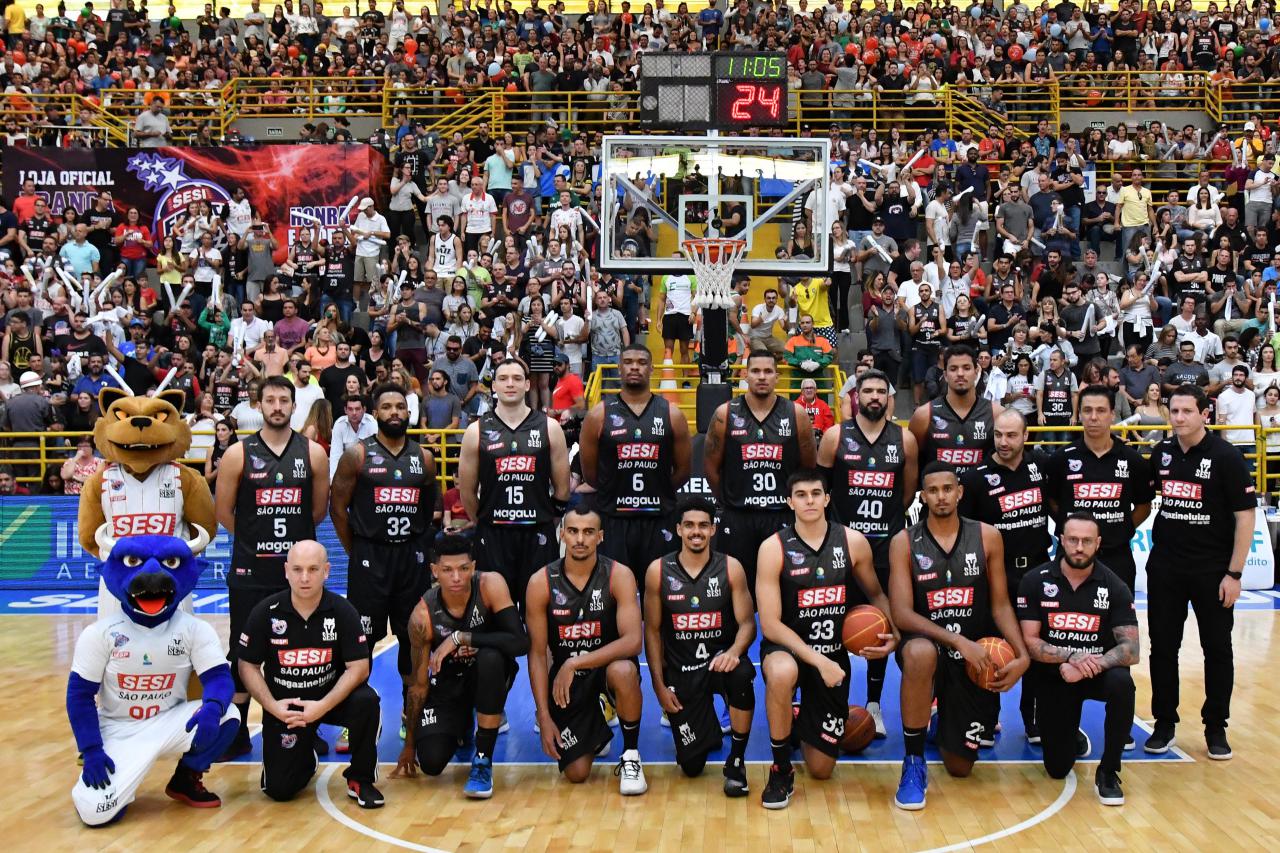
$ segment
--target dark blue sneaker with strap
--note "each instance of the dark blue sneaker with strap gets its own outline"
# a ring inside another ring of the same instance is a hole
[[[905,810],[919,810],[925,807],[928,782],[927,764],[922,756],[906,756],[903,762],[900,783],[895,798],[895,806]]]
[[[490,758],[477,755],[472,759],[470,773],[464,788],[464,795],[469,798],[480,799],[487,799],[491,797],[493,792],[492,773],[492,762]]]

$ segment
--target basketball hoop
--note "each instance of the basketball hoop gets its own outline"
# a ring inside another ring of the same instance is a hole
[[[716,237],[686,240],[681,243],[683,253],[693,270],[697,279],[697,289],[693,299],[694,308],[727,309],[733,306],[732,275],[747,249],[747,242],[743,240]]]

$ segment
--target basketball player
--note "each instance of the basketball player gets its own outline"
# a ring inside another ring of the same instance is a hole
[[[648,789],[638,750],[642,698],[637,657],[642,647],[643,631],[634,575],[627,567],[597,553],[602,536],[600,513],[588,502],[571,508],[563,519],[561,534],[566,550],[565,556],[538,570],[528,581],[525,613],[529,634],[530,681],[544,753],[557,760],[561,771],[573,784],[587,781],[595,756],[607,752],[612,739],[599,696],[607,690],[616,708],[623,736],[623,752],[615,773],[620,776],[620,792],[624,795],[641,795]]]
[[[469,518],[477,519],[477,564],[481,570],[501,573],[520,606],[531,575],[559,555],[555,533],[556,519],[563,513],[569,494],[570,471],[566,444],[561,426],[541,412],[533,411],[525,402],[530,383],[527,365],[510,357],[495,367],[492,383],[495,409],[468,426],[463,439],[457,474],[460,497]]]
[[[1161,503],[1152,527],[1152,548],[1147,565],[1151,655],[1152,709],[1156,724],[1143,749],[1150,753],[1164,753],[1173,745],[1179,699],[1178,655],[1189,607],[1195,612],[1205,663],[1205,701],[1201,710],[1209,759],[1229,760],[1233,754],[1226,735],[1234,677],[1232,631],[1243,571],[1251,550],[1256,509],[1254,482],[1240,450],[1205,428],[1211,401],[1200,387],[1184,383],[1169,396],[1169,416],[1174,435],[1154,445],[1150,458]]]
[[[437,219],[438,230],[429,238],[428,260],[438,277],[452,277],[457,271],[464,256],[462,240],[454,233],[454,222],[451,217],[442,216]]]
[[[589,412],[582,425],[580,437],[580,461],[584,480],[597,490],[596,502],[604,515],[604,537],[600,552],[636,569],[638,587],[644,595],[644,569],[672,549],[676,493],[690,478],[691,446],[688,421],[681,410],[650,391],[653,358],[645,345],[632,343],[623,348],[618,359],[622,385],[618,395],[605,398]]]
[[[934,460],[954,466],[959,477],[974,469],[987,458],[993,448],[994,418],[1004,409],[977,393],[978,367],[976,352],[966,344],[948,346],[943,355],[945,393],[939,398],[920,405],[910,418],[909,427],[920,448],[919,462],[921,470]]]
[[[1007,409],[994,418],[995,449],[990,459],[965,475],[961,480],[963,496],[959,508],[960,516],[993,526],[1002,538],[1008,601],[1016,601],[1021,581],[1030,568],[1038,567],[1047,559],[1052,542],[1049,532],[1049,512],[1045,498],[1047,465],[1045,457],[1036,450],[1026,448],[1027,426],[1024,416],[1014,409]],[[1037,744],[1040,740],[1035,718],[1036,703],[1033,683],[1024,680],[1019,702],[1020,710],[1028,743]],[[993,746],[995,731],[984,731],[982,746]]]
[[[435,509],[438,490],[435,459],[432,452],[406,436],[409,420],[406,390],[398,385],[386,384],[375,387],[370,395],[377,424],[377,433],[347,448],[340,459],[334,477],[330,512],[336,534],[349,556],[347,599],[359,612],[370,650],[386,635],[388,623],[398,641],[397,666],[403,682],[407,685],[411,668],[409,618],[430,580],[424,574],[429,528]],[[343,740],[338,741],[338,752],[343,751]]]
[[[1114,391],[1102,385],[1090,385],[1080,392],[1078,403],[1083,434],[1049,458],[1047,472],[1051,487],[1047,495],[1058,520],[1081,511],[1091,512],[1099,527],[1102,541],[1096,557],[1122,580],[1132,594],[1137,577],[1131,543],[1135,530],[1149,516],[1153,494],[1152,471],[1146,458],[1111,432],[1114,415]]]
[[[1015,659],[997,671],[992,690],[1003,692],[1013,687],[1030,663],[1008,595],[1004,573],[1001,535],[989,525],[961,517],[957,509],[963,492],[955,468],[943,462],[931,462],[921,474],[924,518],[894,537],[890,552],[891,572],[889,593],[894,621],[904,637],[899,663],[902,669],[901,705],[906,753],[895,803],[901,809],[917,810],[925,807],[928,777],[923,753],[932,700],[936,694],[938,711],[938,745],[948,774],[961,778],[971,773],[983,735],[993,731],[999,712],[999,696],[978,686],[967,676],[965,663],[985,668],[989,659],[986,650],[975,641],[984,636],[992,622],[1015,651]]]
[[[1088,511],[1068,515],[1062,524],[1060,556],[1025,575],[1016,600],[1023,637],[1034,663],[1027,680],[1035,680],[1045,768],[1052,778],[1063,779],[1071,770],[1079,753],[1077,729],[1084,700],[1091,699],[1105,702],[1105,739],[1102,760],[1094,776],[1097,795],[1104,805],[1123,805],[1124,799],[1119,780],[1122,753],[1130,734],[1135,704],[1135,686],[1129,670],[1139,659],[1139,633],[1132,594],[1122,581],[1096,558],[1101,540],[1099,525]]]
[[[822,473],[811,468],[792,473],[785,486],[796,521],[760,545],[756,599],[764,638],[761,653],[773,764],[761,801],[766,809],[783,809],[789,804],[794,789],[794,772],[790,762],[792,726],[797,726],[806,767],[811,777],[825,780],[833,774],[848,714],[850,661],[842,642],[843,621],[849,605],[848,590],[856,584],[869,602],[888,615],[890,604],[874,574],[872,549],[862,534],[826,520],[829,496]],[[896,634],[880,634],[881,645],[864,649],[862,656],[871,659],[887,656],[896,647]],[[798,686],[801,697],[798,716],[793,717],[792,699]]]
[[[234,536],[231,566],[227,574],[231,647],[228,655],[237,687],[234,700],[240,712],[241,730],[225,757],[232,758],[248,753],[251,747],[248,731],[248,694],[239,678],[237,641],[253,608],[261,601],[288,588],[285,573],[286,554],[295,543],[316,538],[316,527],[326,514],[329,493],[328,458],[322,447],[291,428],[290,423],[294,408],[294,385],[279,376],[266,379],[262,384],[260,408],[264,423],[262,430],[228,447],[219,466],[215,502],[216,520]]]
[[[831,503],[835,520],[863,534],[872,548],[874,568],[882,589],[888,589],[889,567],[889,542],[906,524],[906,510],[914,500],[917,484],[917,445],[915,436],[888,418],[892,397],[889,379],[883,372],[872,369],[858,377],[855,388],[857,403],[855,416],[825,431],[818,449],[818,464],[824,471],[830,471]],[[867,665],[867,710],[873,719],[878,739],[887,735],[880,706],[888,656],[869,659]]]
[[[787,478],[799,468],[812,468],[816,463],[816,442],[811,423],[802,403],[788,400],[775,393],[778,377],[775,357],[766,350],[753,350],[746,361],[747,393],[717,407],[705,439],[704,471],[710,488],[720,502],[721,516],[716,549],[738,560],[743,565],[750,588],[755,591],[756,563],[760,544],[791,522]]]
[[[428,776],[439,776],[457,750],[459,740],[472,734],[475,714],[475,751],[464,793],[469,798],[486,799],[492,796],[492,759],[507,696],[518,669],[516,658],[528,653],[528,637],[504,580],[498,573],[476,573],[469,538],[446,534],[436,544],[432,570],[436,583],[417,602],[409,622],[413,662],[405,716],[414,723],[414,736],[406,742],[392,776],[414,776],[419,765]]]
[[[756,635],[752,601],[740,562],[710,549],[715,532],[714,505],[702,498],[686,498],[677,510],[680,550],[653,561],[648,568],[644,595],[646,652],[653,689],[670,722],[678,764],[690,778],[702,774],[709,752],[722,746],[723,736],[712,696],[725,696],[731,720],[731,749],[723,768],[725,796],[742,797],[749,793],[744,761],[755,705],[755,667],[746,655]]]

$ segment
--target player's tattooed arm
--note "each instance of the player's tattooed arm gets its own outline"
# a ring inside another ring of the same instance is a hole
[[[1140,641],[1138,625],[1125,625],[1113,628],[1113,635],[1117,642],[1116,646],[1101,656],[1101,664],[1103,669],[1134,666],[1139,662],[1140,652]]]
[[[1078,654],[1075,650],[1051,644],[1038,637],[1027,637],[1024,631],[1024,638],[1031,658],[1036,662],[1050,664],[1060,664],[1070,662],[1073,655]]]

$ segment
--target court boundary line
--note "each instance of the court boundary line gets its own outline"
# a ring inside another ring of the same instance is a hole
[[[1036,814],[1014,825],[978,838],[926,850],[921,853],[948,853],[955,851],[964,850],[983,845],[1012,836],[1045,822],[1057,814],[1074,796],[1078,788],[1077,776],[1074,770],[1065,777],[1062,791],[1050,805]]]
[[[348,828],[364,836],[398,847],[423,853],[451,853],[441,849],[419,844],[387,834],[361,823],[345,813],[334,804],[328,790],[328,783],[338,768],[339,764],[331,764],[318,778],[315,786],[316,798],[322,808],[329,816]]]

